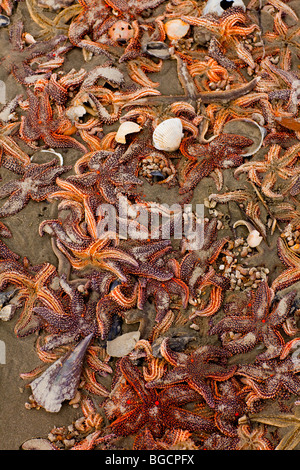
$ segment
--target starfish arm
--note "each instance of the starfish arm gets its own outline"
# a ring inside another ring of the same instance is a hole
[[[296,292],[295,290],[290,292],[282,298],[279,302],[277,306],[270,315],[270,319],[269,320],[270,324],[274,327],[278,327],[285,321],[289,314],[295,298],[296,296]]]
[[[44,135],[44,142],[52,148],[71,148],[79,150],[84,152],[85,153],[87,152],[87,148],[82,144],[75,139],[71,137],[68,136],[55,133],[50,133],[46,135]]]
[[[248,317],[242,316],[230,316],[224,318],[218,323],[213,327],[210,330],[209,334],[211,335],[216,334],[220,334],[226,331],[240,332],[245,333],[251,332],[253,328],[253,324],[252,320]]]
[[[145,416],[145,412],[143,410],[143,405],[139,403],[134,409],[113,421],[110,426],[111,426],[112,430],[115,434],[126,436],[127,435],[136,433],[147,421],[147,416]]]
[[[164,374],[162,378],[156,380],[150,381],[146,384],[146,388],[150,389],[155,388],[161,388],[166,387],[186,381],[188,377],[188,371],[183,367],[177,366],[179,367],[175,367],[171,370]]]
[[[189,385],[203,397],[206,402],[211,408],[215,408],[215,402],[212,391],[209,385],[202,379],[194,376],[193,378],[188,380]]]
[[[15,214],[22,210],[29,201],[30,198],[28,194],[21,189],[18,189],[12,193],[8,200],[4,203],[0,209],[0,217],[7,217]]]
[[[256,360],[269,360],[274,358],[280,356],[282,349],[284,345],[284,341],[281,335],[276,331],[271,328],[268,328],[266,333],[263,334],[263,342],[267,349],[264,353],[260,354],[256,357]]]
[[[173,427],[178,428],[182,428],[187,429],[190,431],[196,431],[202,430],[211,433],[215,428],[214,423],[207,418],[202,417],[197,414],[187,410],[176,408],[178,407],[172,407],[170,411],[170,417]]]
[[[230,341],[225,343],[224,341],[223,345],[224,347],[233,354],[238,354],[245,353],[251,350],[257,344],[258,340],[257,335],[255,335],[255,333],[251,331],[245,334],[241,337]]]
[[[44,307],[37,307],[33,308],[33,310],[34,314],[35,313],[48,323],[53,326],[57,329],[63,332],[68,331],[71,327],[72,329],[72,323],[74,327],[75,325],[75,320],[72,316],[68,315],[62,315],[48,308]]]

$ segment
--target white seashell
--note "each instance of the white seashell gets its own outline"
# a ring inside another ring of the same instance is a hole
[[[183,129],[181,120],[178,118],[170,118],[160,123],[155,129],[153,133],[153,144],[156,149],[171,152],[175,151],[179,148],[183,135]]]
[[[85,114],[86,114],[86,110],[83,105],[76,105],[68,108],[66,112],[67,117],[72,121],[76,121]]]
[[[106,347],[107,354],[113,357],[121,357],[125,356],[129,353],[134,349],[135,345],[140,338],[140,331],[134,331],[132,332],[126,333],[122,335],[117,337],[111,341],[107,341],[107,349]]]
[[[228,8],[235,7],[242,7],[244,11],[246,11],[246,7],[243,1],[243,0],[208,0],[208,1],[204,8],[202,13],[203,15],[212,14],[216,14],[220,17]]]
[[[126,137],[127,135],[133,133],[138,132],[143,128],[136,123],[131,121],[124,121],[120,126],[116,134],[115,139],[118,143],[126,143]]]
[[[184,22],[180,19],[174,19],[167,21],[164,26],[167,36],[170,40],[177,40],[185,36],[188,32],[190,28],[190,25]]]
[[[249,234],[247,238],[247,242],[250,247],[253,248],[258,246],[261,242],[263,238],[259,233],[257,230],[252,230]]]

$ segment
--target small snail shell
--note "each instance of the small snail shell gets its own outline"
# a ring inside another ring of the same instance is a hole
[[[184,22],[180,19],[174,19],[167,21],[164,26],[167,35],[170,40],[177,40],[185,36],[189,30],[190,29],[190,25]]]
[[[116,134],[115,139],[118,143],[126,143],[126,137],[127,135],[133,133],[138,132],[143,128],[136,123],[131,121],[124,121],[120,126]]]
[[[179,148],[183,135],[182,121],[178,118],[170,118],[160,123],[155,129],[153,133],[153,144],[156,149],[170,152],[175,151]]]

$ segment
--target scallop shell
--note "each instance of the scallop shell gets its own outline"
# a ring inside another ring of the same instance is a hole
[[[58,412],[62,406],[62,402],[66,400],[71,400],[74,396],[77,390],[80,378],[83,359],[93,334],[90,334],[79,342],[74,349],[48,367],[44,373],[33,381],[30,385],[33,393],[33,396],[38,405],[42,406],[47,412]]]
[[[183,129],[181,120],[178,118],[170,118],[160,123],[155,129],[153,133],[153,144],[156,149],[165,151],[170,152],[176,151],[180,146],[183,135]]]
[[[228,8],[235,7],[239,7],[243,8],[244,11],[246,11],[246,7],[243,1],[244,0],[208,0],[208,1],[205,6],[202,13],[203,15],[212,14],[216,14],[220,17]]]
[[[55,446],[45,438],[34,438],[26,441],[21,445],[21,449],[24,450],[57,450],[57,447]]]
[[[167,36],[170,40],[177,40],[185,36],[188,32],[190,28],[190,25],[184,22],[180,19],[174,19],[167,21],[164,26]]]
[[[129,134],[138,132],[143,128],[136,123],[131,121],[124,121],[120,126],[116,134],[115,139],[118,143],[126,143],[126,136]]]
[[[253,144],[250,146],[244,149],[243,157],[254,155],[262,147],[263,141],[266,135],[266,129],[258,124],[257,122],[251,119],[243,118],[237,118],[229,121],[224,125],[223,130],[224,133],[231,134],[231,133],[247,137],[253,140]]]

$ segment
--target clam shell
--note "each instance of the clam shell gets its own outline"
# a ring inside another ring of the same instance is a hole
[[[66,400],[70,400],[74,397],[77,390],[80,378],[83,359],[93,334],[90,334],[79,342],[74,349],[48,367],[45,372],[31,383],[30,384],[33,394],[33,396],[38,405],[42,406],[47,412],[58,412],[62,406],[62,402]]]
[[[220,17],[228,8],[235,7],[242,7],[245,12],[246,8],[246,7],[243,1],[244,0],[234,0],[230,1],[224,0],[208,0],[208,1],[205,6],[202,13],[203,15],[212,14],[216,14]]]
[[[178,118],[170,118],[160,123],[155,129],[153,133],[153,144],[156,149],[165,151],[170,152],[176,151],[180,146],[183,135],[183,129],[181,120]]]
[[[138,132],[143,128],[136,123],[131,121],[124,121],[120,126],[116,134],[115,139],[118,143],[126,143],[126,136],[129,134]]]
[[[170,40],[177,40],[185,36],[188,32],[190,28],[190,25],[184,22],[180,19],[174,19],[167,21],[164,26],[167,36]]]
[[[132,332],[126,333],[110,341],[107,341],[107,346],[106,350],[108,355],[114,357],[122,357],[128,354],[134,349],[135,345],[140,338],[140,331],[134,331]]]
[[[5,27],[9,25],[10,23],[10,18],[8,16],[1,14],[0,15],[0,27]]]
[[[227,134],[235,134],[247,137],[253,140],[253,144],[250,146],[244,149],[243,156],[249,156],[255,154],[262,147],[263,141],[266,135],[266,129],[258,124],[257,122],[251,119],[243,118],[237,118],[229,121],[225,124],[223,128],[223,132]]]

